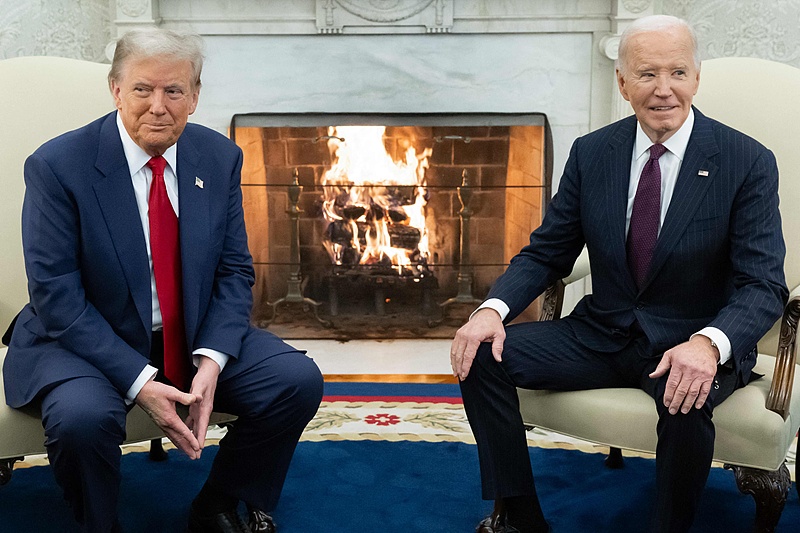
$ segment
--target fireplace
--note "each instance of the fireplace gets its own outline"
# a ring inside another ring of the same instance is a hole
[[[488,291],[489,287],[539,223],[551,193],[552,143],[547,117],[539,113],[314,114],[247,113],[232,117],[230,135],[245,152],[242,184],[246,222],[257,275],[254,321],[290,336],[338,336],[350,338],[372,334],[399,336],[449,336]],[[527,318],[536,318],[537,305],[530,308]]]

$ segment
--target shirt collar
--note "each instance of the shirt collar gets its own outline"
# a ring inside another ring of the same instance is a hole
[[[129,168],[130,175],[132,176],[142,170],[151,157],[139,146],[134,142],[125,128],[119,113],[117,111],[116,121],[123,147],[124,152]],[[164,152],[163,156],[166,160],[168,165],[174,174],[177,176],[176,168],[177,154],[177,145],[173,144]]]
[[[675,155],[682,161],[689,143],[693,127],[695,115],[691,107],[690,112],[681,127],[668,139],[662,143],[668,151]],[[640,157],[654,144],[647,136],[637,121],[637,130],[634,151],[635,160]]]

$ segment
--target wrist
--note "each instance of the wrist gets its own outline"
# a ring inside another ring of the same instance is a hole
[[[694,335],[694,339],[696,339],[710,350],[714,358],[716,363],[719,363],[721,355],[720,351],[718,346],[714,340],[707,336],[702,334]]]

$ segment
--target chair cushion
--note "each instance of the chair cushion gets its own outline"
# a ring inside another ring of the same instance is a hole
[[[44,442],[45,438],[39,412],[34,408],[13,409],[6,405],[3,382],[2,372],[0,372],[0,459],[19,457],[30,455],[46,453]],[[127,435],[125,443],[130,443],[144,441],[164,437],[163,433],[140,407],[136,406],[127,414],[126,429]],[[210,424],[217,424],[236,419],[232,415],[221,413],[212,413]],[[0,348],[0,370],[5,357],[8,348]]]
[[[657,417],[652,398],[640,389],[605,389],[567,392],[519,390],[521,412],[525,423],[588,441],[625,449],[654,453],[657,439],[655,430]],[[773,373],[775,358],[767,355],[759,355],[756,372],[763,373],[764,377],[735,392],[713,412],[716,434],[714,459],[721,462],[775,471],[784,460],[800,422],[797,414],[800,407],[800,376],[795,375],[790,413],[795,413],[785,421],[779,414],[766,410],[765,405]]]

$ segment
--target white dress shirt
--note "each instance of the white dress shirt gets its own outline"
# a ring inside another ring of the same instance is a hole
[[[683,125],[668,139],[662,143],[667,150],[659,159],[659,164],[661,171],[661,204],[659,232],[664,221],[675,187],[680,168],[690,139],[694,121],[694,113],[691,108],[689,114]],[[653,144],[637,122],[637,132],[633,150],[629,183],[626,217],[626,235],[629,227],[634,200],[642,170],[649,158],[649,150]],[[719,364],[723,364],[731,358],[731,343],[723,331],[713,327],[705,327],[690,337],[701,335],[706,336],[716,344],[720,354]],[[475,312],[484,308],[494,309],[504,321],[509,312],[509,308],[501,299],[491,298],[481,304]]]
[[[118,113],[116,121],[130,173],[145,239],[150,269],[152,313],[152,331],[162,330],[162,318],[156,288],[150,244],[150,232],[148,215],[150,186],[153,178],[151,169],[146,165],[151,156],[135,143],[126,130]],[[162,154],[167,163],[164,174],[165,183],[169,200],[177,216],[179,216],[177,173],[177,145],[172,145]],[[125,395],[128,403],[132,403],[144,385],[155,377],[158,369],[147,364]],[[204,356],[211,358],[223,369],[229,358],[229,355],[207,348],[198,348],[193,353],[194,366],[199,366],[199,357]]]

